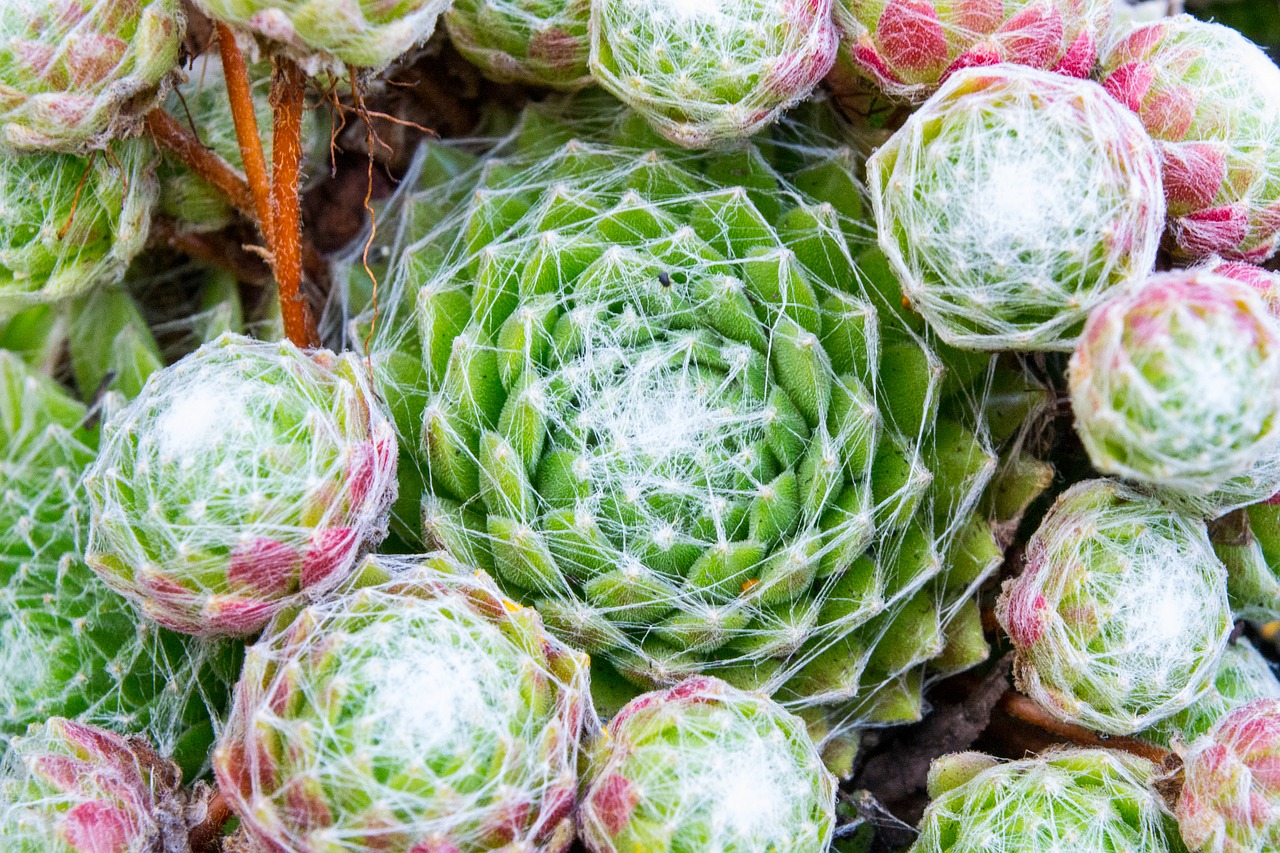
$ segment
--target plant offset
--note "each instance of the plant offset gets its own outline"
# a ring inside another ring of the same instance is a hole
[[[1280,841],[1280,260],[1280,67],[1235,29],[1123,0],[201,0],[0,0],[0,849],[17,853],[839,853],[961,851],[1265,853]]]

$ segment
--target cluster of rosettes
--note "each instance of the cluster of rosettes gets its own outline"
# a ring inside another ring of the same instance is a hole
[[[214,735],[210,716],[225,708],[240,657],[233,643],[203,644],[143,621],[123,599],[100,582],[80,559],[85,523],[83,497],[75,482],[94,457],[94,434],[80,428],[87,412],[49,379],[26,368],[10,353],[0,353],[0,671],[0,754],[10,739],[53,716],[76,718],[118,731],[144,734],[193,776],[205,762]]]
[[[380,71],[430,36],[440,15],[448,6],[447,0],[403,0],[393,3],[376,0],[195,0],[195,5],[211,18],[233,26],[237,32],[263,42],[269,50],[282,51],[296,61],[310,75],[328,73],[345,78],[349,67],[362,70]]]
[[[590,45],[588,30],[591,0],[455,0],[443,17],[452,42],[457,49],[489,77],[499,82],[537,85],[566,90],[577,89],[592,82],[589,65]]]
[[[1103,61],[1103,83],[1110,93],[1138,114],[1149,133],[1157,140],[1164,162],[1164,184],[1173,243],[1178,253],[1194,260],[1215,254],[1232,259],[1259,262],[1273,255],[1280,244],[1280,70],[1264,52],[1233,29],[1183,16],[1166,19],[1135,29],[1113,46]]]
[[[854,73],[866,78],[889,95],[922,101],[957,71],[970,67],[1012,63],[1083,79],[1091,75],[1097,60],[1099,41],[1111,22],[1111,0],[963,0],[954,3],[935,0],[836,0],[835,17],[843,32],[837,76]]]
[[[881,245],[901,285],[903,294],[948,344],[978,349],[1069,349],[1089,313],[1112,289],[1128,287],[1145,278],[1153,266],[1164,221],[1159,155],[1138,120],[1094,83],[1004,64],[994,68],[972,68],[954,74],[871,159],[867,167]]]
[[[6,4],[0,11],[0,149],[81,152],[104,146],[108,140],[127,135],[156,102],[162,84],[177,65],[185,24],[179,0],[27,0]]]
[[[639,696],[618,713],[591,747],[580,821],[584,843],[594,853],[673,853],[696,850],[706,853],[751,853],[768,850],[820,853],[827,850],[833,834],[836,779],[825,769],[803,722],[764,697],[739,691],[714,678],[692,678],[671,689]]]
[[[1098,469],[1157,487],[1172,500],[1214,516],[1232,508],[1264,499],[1280,491],[1280,327],[1254,288],[1213,273],[1184,271],[1156,275],[1136,290],[1108,302],[1091,314],[1071,361],[1070,378],[1075,427]]]
[[[116,735],[103,730],[55,717],[15,741],[0,770],[0,834],[6,853],[139,853],[152,850],[188,851],[188,830],[197,811],[181,788],[181,773],[141,739]]]
[[[1019,688],[1059,718],[1112,734],[1133,734],[1188,707],[1210,687],[1234,623],[1227,598],[1225,571],[1217,559],[1202,524],[1178,514],[1160,502],[1112,481],[1098,480],[1076,484],[1058,499],[1028,544],[1024,573],[1007,583],[996,612],[1017,651],[1014,667]]]
[[[0,157],[0,204],[4,212],[4,227],[0,231],[0,316],[29,304],[61,300],[118,279],[145,244],[158,191],[154,173],[157,155],[147,141],[132,140],[117,143],[87,159],[59,152]]]
[[[660,144],[627,113],[591,128],[535,109],[480,167],[405,200],[403,244],[391,294],[383,304],[371,356],[387,397],[421,464],[402,483],[421,475],[423,538],[491,572],[512,598],[536,606],[550,627],[638,688],[667,687],[701,672],[782,697],[790,706],[850,701],[849,719],[872,717],[875,694],[919,695],[921,664],[944,653],[961,600],[998,562],[999,550],[976,502],[996,469],[981,401],[991,360],[936,348],[914,333],[897,297],[880,291],[853,256],[865,231],[850,153],[797,135],[788,124],[743,150],[703,156]],[[425,173],[439,170],[446,156],[437,151],[420,164]]]
[[[1113,750],[1063,750],[1024,760],[1002,763],[985,755],[962,753],[938,759],[930,769],[929,788],[933,799],[923,817],[919,837],[910,853],[1059,853],[1063,851],[1142,851],[1146,853],[1178,853],[1182,848],[1176,841],[1177,830],[1152,786],[1158,770],[1151,762]]]
[[[260,344],[235,335],[225,335],[151,377],[138,398],[104,425],[101,453],[84,478],[91,503],[91,525],[86,560],[109,585],[139,603],[144,613],[169,628],[199,635],[242,635],[256,632],[272,615],[298,598],[332,588],[351,571],[361,551],[385,536],[387,511],[395,490],[396,435],[368,386],[366,367],[349,355],[339,357],[321,349],[306,354],[290,344]]]
[[[835,59],[838,36],[832,17],[832,0],[658,0],[652,3],[629,0],[593,0],[591,7],[591,69],[598,83],[648,120],[665,137],[685,146],[700,147],[752,135],[774,120],[787,107],[807,96],[829,71]]]
[[[231,718],[213,758],[219,786],[252,838],[267,849],[305,853],[378,850],[414,851],[565,850],[572,840],[579,739],[590,712],[585,656],[545,635],[537,613],[506,600],[487,578],[440,555],[411,563],[371,557],[344,595],[281,615],[247,657]]]

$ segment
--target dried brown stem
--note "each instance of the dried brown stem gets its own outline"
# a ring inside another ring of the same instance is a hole
[[[217,23],[219,49],[241,157],[252,200],[251,216],[260,226],[269,250],[272,246],[271,184],[268,175],[249,82],[246,63],[232,32],[224,23]]]
[[[1066,741],[1078,746],[1119,750],[1147,759],[1161,767],[1169,757],[1169,752],[1160,747],[1139,739],[1127,737],[1105,737],[1083,727],[1059,720],[1051,715],[1040,705],[1024,695],[1010,690],[1000,700],[998,708],[1011,717],[1038,728]]]
[[[302,155],[302,122],[305,92],[305,76],[296,63],[287,58],[278,58],[272,84],[271,98],[274,114],[272,181],[272,231],[271,246],[274,270],[279,288],[285,335],[298,346],[311,347],[320,345],[314,317],[302,293],[303,259],[299,186]]]
[[[257,220],[258,216],[250,186],[242,174],[216,153],[208,148],[187,128],[162,109],[157,107],[148,113],[146,119],[148,130],[157,144],[171,153],[194,173],[218,190],[234,208],[248,216],[252,220]]]
[[[215,853],[221,849],[222,831],[224,826],[231,817],[231,810],[220,792],[215,789],[210,794],[207,802],[204,820],[192,828],[188,837],[189,848],[195,853]]]
[[[157,218],[152,224],[150,234],[153,243],[163,243],[197,260],[226,270],[235,275],[238,281],[257,287],[266,287],[274,280],[270,270],[261,256],[245,250],[240,241],[224,232],[184,232],[175,228],[169,221]]]

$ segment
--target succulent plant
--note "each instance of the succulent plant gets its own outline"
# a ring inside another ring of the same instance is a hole
[[[1227,261],[1214,256],[1195,268],[1206,271],[1247,284],[1261,295],[1273,314],[1280,315],[1280,273],[1249,263],[1236,261]]]
[[[1280,778],[1275,770],[1280,759],[1280,699],[1266,698],[1247,703],[1223,717],[1206,736],[1181,750],[1184,783],[1175,809],[1182,838],[1193,853],[1264,853],[1280,846]]]
[[[219,787],[253,839],[268,849],[300,853],[378,850],[390,853],[564,850],[572,839],[579,738],[590,711],[585,657],[545,634],[537,612],[506,600],[487,577],[440,554],[417,558],[371,557],[342,595],[281,615],[249,652],[230,721],[214,754]]]
[[[881,247],[899,278],[904,296],[948,344],[977,349],[1070,349],[1089,312],[1114,290],[1127,288],[1146,278],[1153,265],[1165,216],[1158,155],[1139,123],[1096,84],[1019,66],[965,69],[953,75],[867,163]]]
[[[632,0],[593,0],[591,7],[591,70],[598,83],[643,116],[667,139],[689,147],[701,147],[750,136],[777,118],[782,111],[808,95],[832,67],[839,39],[832,18],[832,0],[700,0],[696,2],[637,3]]]
[[[666,853],[693,850],[718,853],[776,850],[797,853],[822,853],[828,849],[834,831],[836,780],[825,768],[800,719],[793,717],[767,697],[738,690],[716,678],[694,677],[672,688],[638,696],[614,717],[590,748],[579,821],[584,842],[592,853]]]
[[[11,354],[0,352],[0,549],[0,729],[0,754],[10,739],[52,716],[74,718],[118,731],[143,734],[193,776],[206,761],[215,721],[224,712],[239,663],[237,643],[201,643],[143,622],[125,600],[102,584],[81,559],[86,508],[76,480],[93,458],[97,435],[83,427],[86,410],[46,377],[32,371]]]
[[[157,155],[149,143],[137,139],[112,145],[107,151],[85,158],[65,154],[47,153],[24,156],[0,156],[0,200],[5,212],[5,227],[0,232],[0,316],[33,304],[60,300],[119,279],[134,256],[144,248],[157,193],[154,171]]]
[[[368,386],[366,368],[353,358],[318,350],[306,354],[289,343],[268,344],[226,334],[150,378],[137,399],[104,424],[101,453],[84,477],[92,508],[86,560],[109,585],[138,603],[146,615],[175,630],[206,636],[251,634],[261,628],[273,614],[299,598],[332,588],[352,570],[361,551],[384,537],[386,511],[394,493],[396,458],[395,434]]]
[[[127,287],[102,287],[71,302],[71,326],[68,347],[77,387],[83,399],[92,399],[108,390],[116,391],[129,400],[139,395],[149,375],[164,367],[164,359],[156,340]]]
[[[1158,771],[1153,763],[1115,750],[1071,750],[1052,751],[1034,758],[1006,763],[970,752],[939,758],[930,770],[930,794],[934,798],[925,811],[918,838],[910,853],[984,853],[991,850],[1023,853],[1057,853],[1061,851],[1143,851],[1147,853],[1178,853],[1177,830],[1152,786]]]
[[[834,17],[843,34],[835,74],[840,80],[854,74],[870,81],[891,96],[920,101],[935,92],[951,75],[965,68],[1011,63],[1079,78],[1089,78],[1097,60],[1099,38],[1107,32],[1112,12],[1112,0],[967,0],[963,2],[940,2],[936,0],[836,0]]]
[[[1186,709],[1157,723],[1139,734],[1141,738],[1167,747],[1177,744],[1190,744],[1205,734],[1227,713],[1256,699],[1280,699],[1280,682],[1271,663],[1243,636],[1228,645],[1218,668],[1212,687],[1200,698]]]
[[[378,71],[428,38],[435,29],[437,18],[448,6],[447,0],[402,0],[393,4],[376,0],[195,0],[195,5],[209,17],[233,26],[240,35],[253,38],[271,50],[281,51],[296,61],[310,75],[330,73],[337,77],[347,77],[347,67]]]
[[[1103,83],[1109,92],[1136,113],[1156,141],[1163,159],[1163,177],[1173,247],[1179,255],[1197,259],[1216,254],[1232,260],[1260,262],[1274,254],[1280,244],[1280,70],[1264,52],[1233,29],[1180,15],[1135,29],[1112,46],[1103,60]]]
[[[179,768],[161,758],[143,738],[126,737],[55,716],[15,742],[0,770],[0,833],[6,853],[141,853],[158,850],[188,852],[188,832],[200,812],[182,788]]]
[[[1139,288],[1110,300],[1091,314],[1070,363],[1070,385],[1076,429],[1097,469],[1153,486],[1172,499],[1212,516],[1266,498],[1280,490],[1280,325],[1253,287],[1207,271],[1181,271],[1153,276]]]
[[[130,135],[159,97],[162,85],[176,68],[186,25],[180,0],[25,0],[0,7],[0,150],[82,152],[104,147],[109,140]]]
[[[593,82],[589,66],[590,44],[588,34],[591,0],[455,0],[443,17],[452,42],[459,52],[479,67],[486,76],[498,82],[537,85],[566,90],[581,88]]]
[[[1057,717],[1109,734],[1133,734],[1187,708],[1209,689],[1233,626],[1226,590],[1225,571],[1216,558],[1202,522],[1178,514],[1163,503],[1116,482],[1096,480],[1079,483],[1060,496],[1028,543],[1024,573],[1006,583],[996,611],[1016,650],[1014,669],[1019,688]]]
[[[976,502],[997,467],[981,410],[991,359],[938,346],[914,332],[897,296],[881,293],[853,258],[863,233],[851,154],[787,122],[742,150],[704,156],[661,144],[635,114],[594,112],[578,123],[571,106],[534,108],[467,180],[451,179],[405,199],[391,290],[385,292],[369,356],[415,466],[403,465],[402,490],[423,489],[424,539],[490,571],[512,598],[537,607],[549,627],[640,690],[671,686],[696,673],[779,696],[792,709],[820,702],[865,702],[888,685],[919,698],[920,664],[943,653],[949,621],[998,560],[999,550]]]

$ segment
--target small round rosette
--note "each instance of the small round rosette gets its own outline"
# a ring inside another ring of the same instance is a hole
[[[0,317],[33,304],[59,301],[118,280],[145,244],[159,189],[154,175],[158,157],[152,146],[141,139],[114,143],[107,151],[85,158],[67,154],[45,153],[21,156],[0,155],[0,206],[3,210],[3,226],[0,230]]]
[[[588,34],[591,0],[455,0],[443,17],[453,45],[489,78],[501,83],[519,83],[565,90],[577,89],[592,83],[589,65],[590,43]]]
[[[1117,42],[1103,59],[1103,83],[1107,90],[1136,113],[1157,143],[1163,159],[1170,234],[1176,253],[1193,260],[1215,254],[1234,260],[1261,262],[1275,253],[1280,243],[1280,70],[1262,50],[1233,29],[1182,15],[1139,27]]]
[[[591,70],[599,83],[638,113],[669,140],[688,147],[702,147],[750,136],[774,120],[785,108],[806,97],[829,70],[835,58],[838,37],[832,18],[832,0],[698,0],[694,2],[635,2],[631,0],[594,0],[591,9]]]
[[[1024,853],[1093,853],[1103,851],[1142,851],[1146,853],[1179,853],[1183,849],[1176,842],[1177,830],[1152,786],[1158,771],[1153,763],[1115,750],[1063,750],[1024,760],[1004,763],[976,753],[962,753],[939,758],[930,769],[929,790],[934,798],[925,811],[918,840],[909,853],[989,853],[994,850]]]
[[[1099,37],[1106,32],[1111,18],[1112,0],[882,0],[836,0],[834,16],[843,33],[836,74],[838,79],[852,73],[869,81],[891,96],[919,101],[929,96],[955,72],[970,67],[1011,63],[1086,79],[1097,62]]]
[[[1255,289],[1246,284],[1206,271],[1181,271],[1153,276],[1137,290],[1109,301],[1091,314],[1070,363],[1070,383],[1076,430],[1098,470],[1156,487],[1172,500],[1214,516],[1232,508],[1265,499],[1280,490],[1280,326]]]
[[[572,839],[579,738],[590,711],[586,657],[544,634],[539,614],[505,599],[486,576],[438,555],[411,560],[370,558],[354,584],[343,595],[281,616],[249,651],[231,717],[213,759],[219,787],[251,836],[264,850],[295,853],[360,853],[374,849],[391,853],[511,851],[564,851]]]
[[[1206,736],[1180,750],[1183,766],[1184,784],[1175,809],[1184,842],[1195,853],[1264,853],[1280,847],[1280,698],[1258,699],[1227,714]]]
[[[185,20],[179,0],[108,0],[102,3],[79,0],[21,0],[0,6],[0,149],[25,151],[48,150],[81,154],[134,131],[147,111],[155,105],[163,82],[176,68],[185,31]]]
[[[1165,216],[1159,157],[1139,121],[1095,84],[1023,67],[1006,65],[959,71],[871,158],[867,167],[881,244],[909,302],[949,344],[972,349],[1069,350],[1089,311],[1115,289],[1129,287],[1146,278],[1154,263]]]
[[[1007,582],[996,611],[1016,650],[1014,669],[1019,689],[1061,719],[1111,734],[1132,734],[1188,707],[1210,688],[1233,625],[1226,589],[1226,572],[1214,554],[1203,523],[1177,514],[1163,503],[1113,481],[1095,480],[1076,484],[1057,500],[1028,544],[1026,567],[1020,576]]]
[[[747,853],[769,850],[816,853],[827,850],[833,834],[836,780],[825,768],[802,722],[763,696],[738,690],[713,677],[694,677],[672,688],[639,696],[620,711],[591,749],[580,819],[583,840],[593,853],[672,853],[694,849],[706,853]]]
[[[304,352],[288,343],[260,343],[227,333],[148,380],[139,397],[105,424],[100,455],[85,477],[92,510],[86,560],[109,585],[139,603],[143,612],[169,628],[199,635],[245,635],[259,630],[273,614],[302,596],[323,592],[349,574],[361,551],[385,537],[388,506],[394,496],[397,449],[394,431],[370,389],[366,367],[352,357],[321,351]]]

